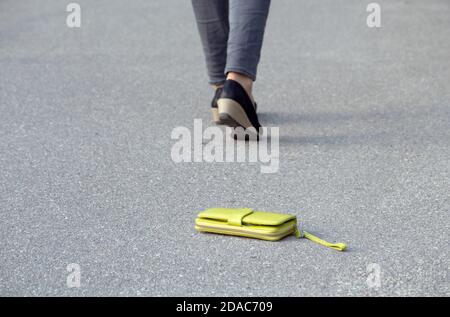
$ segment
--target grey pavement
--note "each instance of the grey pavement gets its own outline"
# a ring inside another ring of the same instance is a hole
[[[338,295],[343,296],[450,295],[449,259],[450,213],[450,2],[446,0],[380,0],[382,28],[368,28],[366,6],[371,1],[349,0],[295,0],[273,1],[255,92],[263,125],[280,127],[280,171],[273,174],[261,174],[258,163],[174,163],[171,158],[171,130],[178,126],[192,127],[195,117],[210,123],[208,104],[213,92],[208,87],[201,47],[189,1],[159,1],[79,0],[82,10],[82,28],[72,30],[66,26],[66,1],[2,0],[0,10],[0,295],[81,296],[89,295],[296,296]],[[249,207],[261,210],[288,212],[298,215],[301,227],[329,240],[348,242],[349,252],[340,253],[292,236],[275,243],[249,239],[195,233],[193,222],[198,211],[212,206]],[[82,271],[80,288],[67,287],[67,264],[77,263]],[[380,287],[371,284],[370,264],[380,266]]]

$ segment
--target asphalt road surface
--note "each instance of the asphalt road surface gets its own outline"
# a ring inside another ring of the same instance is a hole
[[[279,172],[262,174],[259,163],[173,163],[171,131],[181,125],[192,129],[194,118],[202,119],[205,127],[210,125],[209,102],[213,91],[208,87],[201,47],[189,1],[105,1],[81,1],[81,28],[67,28],[66,1],[24,1],[2,0],[0,10],[0,295],[82,296],[87,295],[297,296],[310,295],[450,295],[449,259],[450,195],[450,2],[446,0],[377,1],[381,7],[381,28],[368,28],[366,2],[358,0],[273,0],[255,92],[263,125],[280,127]],[[329,240],[348,242],[349,251],[341,253],[292,236],[276,243],[195,232],[193,223],[198,210],[214,206],[244,207],[297,214],[301,227]],[[67,269],[71,262],[80,268],[80,283],[77,287]]]

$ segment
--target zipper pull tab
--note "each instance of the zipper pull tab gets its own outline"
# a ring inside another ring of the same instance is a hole
[[[330,243],[315,236],[307,232],[303,231],[303,237],[321,245],[331,248],[338,251],[342,251],[346,250],[347,246],[345,243]]]

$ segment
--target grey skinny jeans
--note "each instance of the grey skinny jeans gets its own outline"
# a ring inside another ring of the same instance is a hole
[[[193,6],[199,32],[205,56],[209,79],[211,84],[222,84],[226,79],[227,72],[235,72],[243,74],[251,78],[252,80],[256,80],[257,67],[259,62],[267,17],[269,12],[270,0],[191,0]]]

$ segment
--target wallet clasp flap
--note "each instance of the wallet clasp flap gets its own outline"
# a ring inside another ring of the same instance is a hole
[[[250,208],[240,208],[242,209],[238,209],[234,212],[229,215],[227,223],[230,225],[237,226],[242,226],[242,219],[253,212],[254,211]]]
[[[230,225],[237,226],[243,226],[243,218],[253,213],[253,209],[249,208],[211,208],[203,211],[198,214],[198,218],[209,219],[224,222]]]

